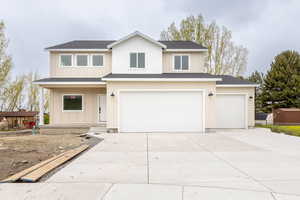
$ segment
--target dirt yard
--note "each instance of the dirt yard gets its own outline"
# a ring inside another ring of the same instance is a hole
[[[5,178],[36,164],[53,156],[59,154],[63,152],[77,147],[84,143],[87,143],[87,139],[81,137],[77,134],[50,135],[42,135],[39,134],[35,135],[8,136],[0,136],[0,180],[3,180]]]

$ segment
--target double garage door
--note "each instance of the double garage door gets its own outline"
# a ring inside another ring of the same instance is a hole
[[[203,91],[120,91],[119,108],[119,128],[121,132],[204,132],[204,110]]]
[[[147,91],[121,91],[119,97],[119,111],[118,115],[119,127],[120,132],[204,132],[205,130],[205,105],[203,91],[188,91],[174,91],[170,90],[164,91]],[[245,128],[245,95],[216,95],[216,110],[217,128]]]

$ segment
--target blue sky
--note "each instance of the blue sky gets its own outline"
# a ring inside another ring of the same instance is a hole
[[[232,31],[234,41],[238,44],[245,46],[249,51],[247,74],[255,70],[266,71],[275,55],[284,50],[290,49],[300,51],[300,28],[297,23],[300,16],[300,0],[253,0],[249,1],[237,0],[186,0],[182,1],[176,0],[153,0],[149,1],[133,0],[112,0],[108,1],[98,0],[53,0],[49,1],[37,0],[2,0],[0,10],[0,20],[4,20],[7,28],[6,33],[10,41],[8,50],[13,59],[14,66],[13,75],[23,74],[32,71],[38,71],[45,78],[48,74],[48,53],[44,51],[45,47],[77,39],[117,39],[136,30],[140,31],[158,40],[160,32],[165,29],[173,22],[178,23],[182,19],[190,15],[202,14],[208,22],[214,20],[220,25],[224,25]]]

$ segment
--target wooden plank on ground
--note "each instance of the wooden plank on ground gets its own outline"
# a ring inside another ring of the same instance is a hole
[[[88,145],[84,145],[75,149],[65,152],[66,153],[62,156],[52,161],[33,171],[20,178],[20,180],[28,182],[35,182],[45,174],[59,166],[72,158],[78,154],[82,152],[88,148]]]
[[[1,181],[0,181],[1,183],[14,182],[18,180],[23,176],[24,176],[29,173],[45,165],[50,162],[55,160],[60,157],[64,155],[64,153],[62,153],[58,155],[41,162],[35,165],[30,167],[15,174]]]

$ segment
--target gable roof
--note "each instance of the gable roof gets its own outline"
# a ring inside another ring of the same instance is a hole
[[[110,43],[116,42],[113,40],[76,40],[72,41],[49,47],[46,48],[46,50],[57,49],[107,49],[107,45],[112,44]]]
[[[169,41],[161,40],[157,41],[137,31],[133,33],[132,33],[121,39],[116,41],[117,40],[77,40],[71,41],[56,45],[45,48],[47,50],[53,51],[58,50],[104,50],[106,51],[113,46],[118,44],[128,39],[137,35],[153,43],[158,45],[163,48],[167,50],[199,50],[203,51],[208,49],[202,45],[192,41]]]
[[[157,41],[146,35],[139,32],[140,31],[136,31],[112,43],[107,46],[108,48],[112,48],[112,47],[121,43],[133,37],[138,36],[142,37],[143,39],[147,40],[152,43],[157,45],[165,49],[166,47],[167,49],[167,46],[163,44],[162,43]]]

